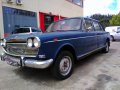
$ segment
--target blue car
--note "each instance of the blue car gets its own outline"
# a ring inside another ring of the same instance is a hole
[[[72,73],[74,68],[74,64],[76,61],[81,59],[82,57],[87,56],[92,53],[100,50],[106,53],[109,52],[110,40],[110,34],[107,32],[105,32],[99,21],[93,19],[80,17],[76,17],[74,18],[68,18],[52,23],[44,33],[40,33],[27,35],[19,34],[20,35],[14,34],[12,35],[7,38],[5,38],[1,40],[1,44],[4,49],[4,53],[2,53],[1,58],[2,61],[6,61],[9,64],[13,66],[24,67],[36,68],[41,69],[50,68],[51,71],[54,77],[61,80],[65,79],[71,76]]]

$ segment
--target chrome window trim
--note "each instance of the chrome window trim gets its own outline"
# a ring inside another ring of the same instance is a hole
[[[87,53],[83,54],[79,56],[76,57],[79,58],[80,58],[84,56],[88,55],[92,53],[105,47],[105,46],[98,48]]]

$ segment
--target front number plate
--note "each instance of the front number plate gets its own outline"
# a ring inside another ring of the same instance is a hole
[[[14,66],[20,66],[20,60],[21,59],[10,56],[6,55],[4,58],[4,59],[7,63],[8,64]]]

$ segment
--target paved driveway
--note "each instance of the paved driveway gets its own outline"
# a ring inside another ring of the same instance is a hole
[[[111,45],[109,53],[105,54],[100,53],[100,52],[90,56],[84,59],[80,62],[77,62],[76,66],[75,64],[75,69],[73,75],[69,78],[63,81],[59,81],[54,79],[51,75],[49,71],[49,70],[28,69],[21,69],[7,65],[5,62],[0,61],[0,90],[120,90],[120,42],[113,42]],[[1,53],[1,48],[0,51]]]

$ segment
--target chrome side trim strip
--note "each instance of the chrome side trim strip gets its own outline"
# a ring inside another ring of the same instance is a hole
[[[90,54],[101,49],[105,47],[106,46],[102,47],[101,47],[97,49],[96,49],[85,54],[83,54],[79,56],[77,56],[77,58],[81,58],[82,57]]]
[[[81,37],[73,38],[65,39],[57,40],[60,41],[65,41],[78,39],[83,38],[81,39],[86,38],[88,38],[100,36],[102,35],[93,35],[95,36],[91,36]],[[46,43],[51,43],[55,41],[46,41],[48,42],[43,42]]]

